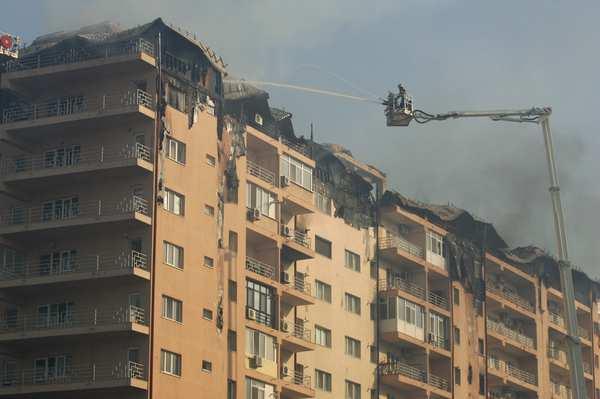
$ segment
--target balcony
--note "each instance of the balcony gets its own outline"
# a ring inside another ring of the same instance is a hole
[[[154,44],[141,38],[136,40],[125,41],[96,45],[44,52],[9,61],[6,65],[5,80],[21,80],[47,74],[66,73],[81,69],[95,69],[111,63],[120,68],[122,73],[124,63],[139,60],[146,61],[150,67],[154,67]]]
[[[306,232],[297,229],[293,230],[290,229],[286,226],[282,226],[281,235],[284,237],[282,249],[286,258],[294,261],[314,258],[315,254],[312,245],[311,239]]]
[[[488,356],[488,369],[495,371],[501,375],[504,374],[509,378],[515,380],[519,383],[524,383],[526,387],[535,391],[538,384],[536,374],[530,372],[525,370],[521,369],[510,362],[506,362],[497,358],[493,356]]]
[[[382,254],[393,261],[397,261],[407,257],[417,263],[423,264],[424,252],[423,248],[411,243],[403,237],[389,234],[380,240],[380,247]]]
[[[276,268],[273,266],[260,261],[255,259],[251,257],[246,257],[246,270],[251,272],[257,275],[265,278],[271,280],[276,280]]]
[[[102,333],[104,334],[125,331],[147,335],[149,331],[145,309],[132,305],[126,305],[121,307],[107,308],[94,308],[83,311],[43,314],[30,314],[18,315],[0,320],[0,342],[32,340],[32,339]]]
[[[147,118],[154,118],[155,101],[153,96],[140,89],[121,93],[92,96],[68,96],[32,104],[25,104],[13,105],[5,108],[2,117],[3,128],[8,131],[14,131],[24,129],[31,129],[33,133],[40,133],[38,129],[42,126],[57,125],[84,121],[92,122],[90,126],[96,125],[98,118],[112,117],[117,115],[140,114]]]
[[[253,176],[257,178],[261,181],[276,187],[278,182],[276,174],[268,169],[251,160],[247,159],[247,173],[251,176]]]
[[[387,385],[391,386],[402,391],[412,391],[419,389],[426,391],[434,390],[436,394],[449,398],[451,397],[449,381],[445,378],[426,372],[423,368],[406,364],[398,361],[391,362],[380,364],[379,368],[382,378],[382,382]]]
[[[309,158],[312,158],[311,148],[307,145],[298,141],[295,142],[290,140],[283,136],[280,136],[281,138],[282,143],[287,147],[295,151],[300,154]]]
[[[283,349],[293,353],[313,350],[317,347],[312,338],[312,331],[301,323],[292,323],[282,320],[280,328],[283,333],[281,345]]]
[[[510,328],[498,321],[493,320],[490,318],[487,319],[487,327],[488,333],[496,333],[503,337],[508,339],[514,343],[516,347],[523,349],[529,352],[537,350],[536,349],[535,339],[520,332],[516,330]]]
[[[149,280],[150,276],[148,256],[144,253],[133,251],[116,255],[108,254],[78,256],[70,262],[56,262],[52,264],[48,262],[29,263],[0,268],[0,289],[35,286],[46,284],[56,284],[101,278],[111,278],[123,276],[132,276]]]
[[[558,327],[558,331],[565,334],[567,333],[566,328],[566,322],[563,316],[555,311],[549,309],[548,315],[550,324],[553,326]],[[585,341],[590,341],[591,337],[589,331],[585,328],[581,326],[577,326],[577,335]]]
[[[301,372],[295,370],[287,375],[282,375],[281,379],[282,379],[281,393],[283,398],[310,398],[316,396],[311,384],[311,377]]]
[[[28,395],[58,392],[81,391],[103,389],[133,389],[146,390],[148,386],[145,368],[143,364],[132,362],[119,362],[117,363],[96,363],[68,366],[63,369],[25,369],[13,372],[3,372],[0,376],[0,397],[13,397],[17,395]],[[107,397],[113,396],[111,393],[107,393]]]
[[[502,298],[503,299],[508,302],[509,305],[515,305],[515,307],[521,310],[524,310],[529,313],[535,313],[535,308],[533,304],[527,299],[521,296],[513,289],[508,286],[500,284],[496,284],[490,280],[486,280],[486,291]]]
[[[427,292],[424,288],[416,284],[401,278],[393,278],[388,280],[384,279],[380,280],[379,284],[379,288],[381,292],[398,290],[424,301],[427,297],[427,302],[443,310],[449,310],[449,303],[446,298],[432,291]]]
[[[570,387],[567,386],[563,384],[552,381],[550,382],[552,399],[572,399],[572,393]]]
[[[141,171],[151,172],[153,168],[150,149],[142,144],[136,143],[131,145],[117,146],[110,146],[101,145],[82,151],[77,147],[71,151],[49,155],[45,154],[39,154],[35,156],[8,159],[3,162],[1,168],[1,177],[4,182],[11,183],[33,182],[39,184],[39,179],[44,179],[44,183],[55,183],[57,178],[64,177],[69,179],[75,174],[112,170],[118,168],[129,168]]]
[[[437,307],[445,310],[449,310],[449,304],[448,299],[432,291],[428,291],[428,302],[433,305]]]
[[[315,300],[311,293],[311,284],[304,273],[296,272],[283,272],[281,282],[281,300],[293,306],[308,305],[314,304]],[[291,275],[293,278],[289,279]]]
[[[0,211],[0,234],[12,235],[49,230],[55,231],[63,228],[88,226],[112,222],[124,222],[137,221],[146,225],[151,225],[150,204],[143,198],[135,195],[118,200],[93,200],[80,203],[77,197],[61,201],[58,205],[55,200],[47,202],[42,205],[29,208],[21,207],[14,207]]]

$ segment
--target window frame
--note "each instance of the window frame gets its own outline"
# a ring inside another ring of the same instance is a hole
[[[356,359],[360,359],[362,358],[361,354],[362,346],[361,341],[352,337],[348,336],[345,336],[345,354],[351,357]]]
[[[186,164],[186,156],[187,156],[186,152],[187,148],[185,143],[174,138],[170,136],[167,136],[167,158],[179,164],[184,165]],[[174,152],[171,151],[174,150]]]
[[[316,253],[329,259],[332,259],[332,242],[318,235],[315,235],[315,251]],[[327,253],[321,252],[319,249],[319,243],[326,245],[328,249]]]
[[[314,328],[315,330],[315,343],[323,347],[330,348],[332,347],[332,331],[329,329],[325,327],[318,325],[315,324]],[[324,344],[320,342],[321,340],[316,337],[322,337],[320,336],[324,337]]]
[[[317,279],[315,279],[315,297],[320,300],[327,303],[332,303],[332,286],[329,284]]]
[[[315,368],[315,388],[324,392],[332,392],[332,374],[323,370]]]
[[[347,312],[360,316],[362,313],[362,303],[361,298],[348,292],[344,292],[344,307]]]
[[[168,265],[179,270],[184,270],[184,248],[165,240],[163,242],[163,251],[164,253],[163,262]],[[169,260],[169,252],[170,248],[172,251],[172,257],[171,255],[172,260]],[[178,254],[177,257],[178,263],[174,263],[176,253]]]
[[[178,216],[185,216],[185,195],[182,194],[168,188],[165,188],[165,193],[163,203],[163,209],[168,212]]]
[[[160,356],[161,354],[160,363],[160,368],[162,373],[176,377],[180,378],[182,375],[182,355],[165,349],[161,349]]]
[[[163,294],[162,297],[162,309],[161,316],[166,319],[172,321],[183,324],[183,301],[177,299],[167,295]]]
[[[354,252],[347,249],[345,249],[345,266],[346,268],[359,273],[361,272],[361,259],[360,255]]]

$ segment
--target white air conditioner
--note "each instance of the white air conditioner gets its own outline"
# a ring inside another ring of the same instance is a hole
[[[263,366],[263,358],[258,355],[254,355],[252,359],[252,366],[255,368],[259,368]]]
[[[282,226],[281,229],[281,233],[284,237],[289,238],[290,238],[293,236],[293,232],[291,228],[288,226]]]
[[[289,183],[289,178],[286,176],[280,176],[280,185],[281,187],[285,187],[289,186],[290,182]]]
[[[282,366],[282,370],[281,371],[282,377],[287,377],[289,374],[289,368],[286,366]]]
[[[290,282],[290,274],[287,272],[283,271],[282,273],[281,271],[281,283],[285,284],[289,284]]]
[[[257,313],[255,309],[253,309],[249,308],[247,311],[247,318],[250,320],[256,320],[257,318]]]
[[[283,332],[289,332],[289,325],[287,321],[283,319],[281,321],[281,325],[280,325],[282,333]]]

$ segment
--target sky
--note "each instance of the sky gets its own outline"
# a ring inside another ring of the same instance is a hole
[[[551,125],[554,133],[571,261],[594,277],[600,278],[600,246],[595,232],[600,224],[599,156],[600,150],[598,99],[599,82],[600,2],[593,0],[562,1],[398,0],[236,0],[204,1],[194,0],[22,0],[11,4],[10,19],[0,15],[0,30],[12,32],[30,41],[40,34],[69,29],[106,20],[120,23],[125,28],[160,17],[194,33],[226,60],[230,74],[250,80],[263,80],[308,86],[369,97],[383,96],[401,82],[414,97],[416,107],[429,112],[553,106]],[[386,128],[382,108],[375,104],[269,87],[272,105],[292,112],[298,134],[307,134],[310,123],[314,124],[316,141],[342,143],[356,157],[387,172],[390,187],[419,200],[462,207],[491,222],[511,246],[536,245],[554,253],[555,242],[543,140],[539,126],[477,120],[454,120],[400,128]]]

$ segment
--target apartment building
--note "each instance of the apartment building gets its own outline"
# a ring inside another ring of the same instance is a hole
[[[342,146],[318,144],[295,133],[291,113],[270,106],[268,93],[247,84],[228,82],[225,62],[192,34],[158,20],[124,31],[107,23],[40,37],[23,51],[19,60],[4,60],[0,77],[0,299],[0,398],[175,398],[192,396],[235,399],[306,398],[466,398],[521,399],[570,397],[562,297],[556,261],[531,246],[510,250],[492,226],[459,209],[418,203],[386,188],[386,174],[358,160]],[[590,399],[600,397],[598,283],[575,271],[581,339]]]

